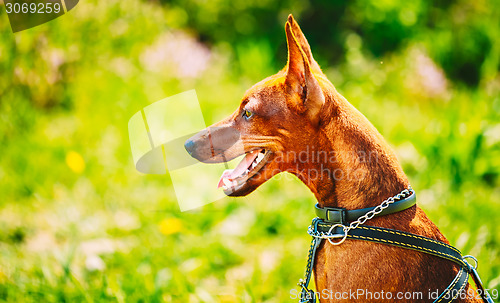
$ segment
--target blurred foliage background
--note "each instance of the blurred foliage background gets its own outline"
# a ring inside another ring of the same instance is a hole
[[[142,107],[188,89],[196,89],[207,124],[215,122],[234,111],[246,89],[257,81],[280,70],[286,63],[285,16],[292,12],[311,43],[315,57],[340,92],[373,122],[395,149],[419,198],[419,203],[450,241],[466,254],[473,254],[480,260],[479,271],[486,287],[500,289],[500,180],[500,6],[497,0],[421,0],[400,2],[393,0],[317,1],[176,0],[166,1],[113,0],[105,1],[83,1],[67,15],[32,29],[12,34],[3,5],[0,10],[0,294],[0,302],[286,302],[298,279],[303,275],[309,241],[306,229],[313,216],[314,197],[303,184],[291,177],[275,178],[247,198],[225,199],[192,212],[180,213],[168,176],[146,176],[134,171],[127,134],[127,120]]]

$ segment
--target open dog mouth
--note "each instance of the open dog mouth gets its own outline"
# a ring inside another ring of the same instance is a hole
[[[222,187],[225,193],[231,193],[242,187],[246,182],[254,176],[265,166],[271,155],[271,150],[259,149],[247,152],[241,161],[236,168],[232,169],[225,170],[222,175],[218,183],[218,188]]]

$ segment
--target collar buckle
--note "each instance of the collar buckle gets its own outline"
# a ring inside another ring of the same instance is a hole
[[[334,223],[339,224],[346,225],[347,221],[347,209],[343,208],[331,207],[325,207],[321,208],[318,202],[315,206],[316,213],[318,217],[330,223]]]
[[[330,222],[336,222],[339,224],[346,225],[346,209],[344,208],[334,208],[328,207],[330,208],[326,208],[326,220]]]

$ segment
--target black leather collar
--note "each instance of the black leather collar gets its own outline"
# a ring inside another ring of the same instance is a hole
[[[361,209],[349,210],[342,208],[327,207],[321,208],[318,203],[315,206],[316,215],[323,220],[332,223],[337,223],[345,225],[349,222],[355,221],[360,217],[372,210],[376,207],[365,208]],[[409,208],[416,204],[416,195],[414,191],[411,191],[411,195],[404,199],[395,202],[391,204],[379,214],[374,216],[375,217],[381,216],[398,212]]]

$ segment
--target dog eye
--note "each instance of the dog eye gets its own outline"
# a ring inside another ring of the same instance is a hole
[[[245,109],[242,114],[243,117],[248,120],[250,118],[253,116],[253,113]]]

